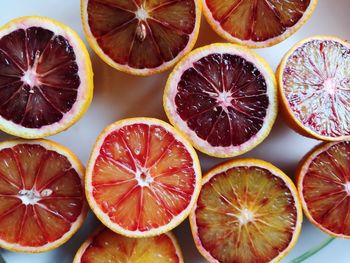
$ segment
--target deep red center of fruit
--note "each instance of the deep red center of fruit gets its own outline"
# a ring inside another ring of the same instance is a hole
[[[8,34],[0,39],[0,115],[4,118],[27,128],[39,128],[43,126],[52,124],[61,120],[64,114],[70,110],[75,102],[77,97],[77,90],[80,84],[80,79],[78,75],[78,67],[73,49],[69,42],[63,36],[55,35],[52,31],[38,27],[31,27],[27,29],[19,29]]]
[[[178,92],[175,98],[176,109],[179,115],[198,136],[213,146],[221,146],[225,147],[241,145],[257,134],[263,125],[269,103],[265,79],[254,65],[243,58],[235,55],[227,54],[211,54],[193,63],[193,66],[184,72],[178,85]]]

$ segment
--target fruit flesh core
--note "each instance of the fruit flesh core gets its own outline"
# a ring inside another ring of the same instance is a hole
[[[347,141],[335,144],[319,154],[312,160],[303,176],[302,183],[302,195],[309,213],[319,226],[333,233],[340,235],[350,236],[350,169],[349,165],[350,157],[350,143]]]
[[[230,0],[204,0],[215,21],[219,24],[222,29],[232,36],[244,41],[251,40],[255,42],[261,42],[280,36],[291,27],[295,26],[300,20],[309,6],[311,0]]]
[[[196,21],[196,8],[194,0],[172,1],[160,0],[128,1],[128,2],[120,0],[115,1],[103,0],[89,0],[87,6],[88,22],[91,33],[104,53],[116,63],[138,69],[155,68],[174,59],[185,49],[189,42],[190,36],[194,30]]]
[[[25,144],[20,144],[11,148],[7,148],[0,150],[0,239],[8,243],[26,247],[40,247],[56,241],[69,231],[73,223],[75,222],[82,211],[84,202],[83,188],[81,183],[81,179],[66,157],[39,145]]]
[[[263,76],[255,66],[250,62],[239,56],[230,54],[221,54],[215,53],[206,56],[193,63],[193,66],[184,71],[178,84],[175,102],[177,112],[182,120],[185,121],[188,127],[195,132],[198,137],[208,142],[211,146],[218,147],[223,147],[238,146],[244,143],[256,135],[263,126],[267,111],[270,104],[267,92],[266,82]]]
[[[188,206],[195,188],[196,180],[192,157],[182,142],[177,140],[174,135],[161,126],[144,124],[130,124],[115,130],[108,135],[101,146],[99,154],[94,164],[92,179],[92,194],[102,212],[114,223],[127,230],[143,232],[157,228],[167,224]]]
[[[83,253],[79,262],[77,263],[113,262],[148,263],[177,263],[181,261],[171,238],[167,235],[163,234],[159,236],[150,238],[136,239],[125,237],[117,234],[108,229],[104,229],[94,237],[89,245]]]
[[[289,57],[283,70],[282,81],[282,91],[287,101],[289,108],[296,119],[305,127],[312,132],[318,135],[333,138],[350,135],[350,120],[349,116],[350,108],[348,102],[350,98],[350,84],[348,80],[350,76],[350,54],[349,47],[339,42],[331,40],[313,39],[303,44],[294,51]]]
[[[27,128],[38,128],[58,122],[63,118],[64,114],[70,111],[77,98],[77,94],[80,83],[80,79],[78,75],[78,68],[74,51],[67,39],[60,35],[56,35],[50,30],[34,26],[26,29],[18,29],[3,36],[0,40],[0,113],[1,117]]]
[[[249,167],[243,166],[238,166],[216,174],[203,185],[195,210],[196,222],[200,244],[212,257],[222,263],[237,262],[247,263],[254,262],[269,262],[275,258],[287,248],[291,242],[297,221],[297,214],[294,197],[284,181],[267,170],[263,168],[253,166]]]

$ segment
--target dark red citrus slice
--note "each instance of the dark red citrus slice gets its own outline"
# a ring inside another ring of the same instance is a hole
[[[87,205],[85,201],[82,180],[84,169],[73,153],[59,145],[49,141],[39,140],[41,141],[5,141],[0,144],[0,246],[10,250],[36,253],[53,249],[64,243],[75,233],[82,223],[86,215]]]
[[[348,102],[350,97],[350,73],[348,69],[350,65],[350,45],[346,42],[334,37],[327,37],[318,36],[299,41],[285,56],[281,62],[278,73],[281,103],[286,114],[287,119],[294,128],[301,133],[318,139],[334,141],[345,140],[350,139],[350,107]]]
[[[203,179],[203,185],[197,203],[191,212],[190,219],[192,233],[197,247],[201,253],[209,262],[222,263],[250,263],[279,262],[290,251],[297,241],[300,232],[302,220],[302,212],[296,189],[292,181],[280,170],[269,163],[254,159],[244,159],[227,162],[220,165],[208,172]]]
[[[211,27],[221,36],[229,41],[255,48],[272,46],[284,40],[297,31],[311,16],[318,0],[227,0],[204,0],[203,5],[204,13]]]
[[[75,257],[72,263],[95,263],[99,262],[103,263],[112,262],[145,263],[182,263],[183,261],[181,250],[175,237],[171,233],[167,233],[154,237],[136,239],[122,236],[113,232],[107,228],[103,228],[96,233],[82,244]]]
[[[324,143],[313,149],[301,163],[300,168],[297,174],[298,178],[298,189],[301,199],[304,211],[306,215],[312,223],[320,229],[335,237],[350,238],[350,146],[350,141],[333,143]]]
[[[248,151],[260,143],[269,133],[277,115],[276,90],[275,77],[268,64],[259,56],[245,48],[229,44],[213,44],[193,51],[176,66],[168,80],[164,96],[164,107],[169,119],[192,143],[199,151],[218,157],[229,157],[238,155]]]
[[[91,46],[95,51],[106,63],[115,68],[132,74],[143,75],[148,75],[163,71],[173,65],[186,53],[191,50],[195,43],[198,34],[201,12],[199,0],[183,0],[179,1],[167,0],[144,0],[136,1],[114,0],[82,0],[82,17],[84,28]]]
[[[197,155],[191,145],[177,133],[175,129],[166,123],[156,119],[140,118],[119,121],[107,127],[99,137],[93,150],[88,165],[86,179],[86,193],[90,206],[100,220],[108,227],[114,231],[127,236],[138,237],[154,236],[170,230],[182,222],[187,216],[197,198],[199,192],[201,172]]]
[[[10,22],[0,29],[0,127],[9,133],[26,138],[37,138],[54,134],[69,127],[85,112],[91,100],[92,94],[92,71],[89,56],[84,45],[75,32],[60,23],[46,18],[36,17],[23,17]]]

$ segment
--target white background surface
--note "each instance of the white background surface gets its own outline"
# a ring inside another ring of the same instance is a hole
[[[160,118],[166,120],[162,105],[162,99],[163,89],[169,72],[149,77],[137,77],[118,72],[105,64],[89,48],[95,75],[95,89],[93,102],[87,113],[81,120],[68,130],[49,138],[67,146],[76,153],[85,164],[89,156],[93,144],[98,135],[106,125],[122,118],[140,116],[147,116]],[[271,65],[275,69],[283,55],[293,44],[305,37],[318,34],[335,35],[345,39],[350,39],[350,2],[346,0],[320,0],[313,16],[301,30],[284,42],[274,47],[258,51]],[[279,117],[270,136],[258,147],[244,156],[260,158],[271,162],[283,170],[292,177],[297,164],[304,154],[319,142],[301,136],[290,130]],[[80,19],[80,5],[78,0],[0,0],[0,26],[14,18],[26,15],[38,15],[47,16],[65,23],[77,31],[87,45]],[[76,251],[85,238],[93,231],[98,224],[91,212],[82,229],[67,243],[60,248],[50,252],[36,255],[31,255],[1,251],[8,263],[39,263],[43,262],[58,263],[71,262]],[[350,241],[344,240],[336,240],[305,262],[310,263],[326,263],[330,262],[343,263],[350,262]],[[300,238],[296,246],[283,262],[288,262],[323,240],[327,236],[313,227],[305,218]],[[200,263],[205,262],[197,251],[193,243],[187,220],[174,231],[178,238],[184,254],[186,263]],[[209,27],[203,18],[198,41],[196,47],[215,42],[224,42]],[[203,172],[215,164],[224,160],[210,158],[200,154]],[[10,137],[1,133],[0,138],[2,140]]]

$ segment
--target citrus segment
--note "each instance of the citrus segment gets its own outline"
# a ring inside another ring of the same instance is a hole
[[[300,42],[289,51],[281,62],[278,76],[281,96],[287,117],[296,126],[306,135],[325,140],[343,140],[350,137],[350,121],[348,117],[348,113],[350,109],[347,102],[349,98],[349,88],[348,81],[350,74],[348,69],[350,64],[350,48],[349,44],[334,37],[318,37],[316,36]]]
[[[23,17],[10,22],[0,29],[0,126],[6,131],[12,134],[27,138],[36,138],[54,134],[73,124],[76,120],[86,109],[90,102],[92,94],[92,75],[91,64],[85,47],[75,32],[50,19],[39,17]]]
[[[208,21],[214,30],[220,35],[229,41],[242,44],[251,47],[265,47],[274,45],[284,40],[300,28],[307,20],[311,15],[316,5],[317,0],[299,0],[295,1],[285,0],[223,0],[204,0],[204,13]]]
[[[157,0],[145,0],[136,2],[132,1],[128,2],[121,0],[112,1],[106,0],[82,0],[82,16],[84,27],[90,43],[100,57],[112,66],[120,70],[135,74],[146,75],[162,71],[171,66],[185,53],[192,49],[197,37],[199,27],[200,13],[200,3],[196,0],[171,1]]]
[[[78,229],[86,215],[86,205],[83,191],[82,178],[82,166],[72,154],[60,146],[48,141],[7,141],[0,144],[0,245],[4,248],[17,251],[30,252],[40,252],[52,249],[63,243]]]
[[[199,250],[209,262],[276,262],[285,256],[295,243],[301,227],[302,214],[296,190],[290,179],[279,170],[270,164],[257,160],[249,159],[228,162],[220,165],[212,170],[204,177],[202,189],[197,202],[190,216],[191,227],[195,242]]]
[[[129,236],[149,236],[162,233],[176,226],[185,218],[196,199],[199,189],[200,170],[197,157],[192,147],[167,124],[155,119],[129,119],[112,124],[99,137],[91,155],[87,171],[86,184],[86,192],[91,208],[104,224],[114,231]]]
[[[174,236],[170,233],[159,235],[161,236],[139,239],[135,239],[119,235],[106,228],[104,228],[99,230],[91,237],[82,244],[75,257],[73,263],[85,263],[108,262],[114,262],[116,261],[121,262],[140,263],[142,262],[147,263],[151,263],[155,262],[160,263],[176,263],[183,262],[181,251]]]
[[[205,153],[219,157],[235,156],[244,153],[257,145],[267,136],[275,119],[277,111],[275,78],[269,66],[260,57],[248,50],[231,44],[215,44],[194,50],[180,62],[173,71],[168,80],[164,96],[164,107],[170,121],[189,138],[195,147]]]
[[[322,144],[313,150],[301,164],[301,168],[298,173],[298,188],[301,198],[304,210],[311,222],[315,224],[318,228],[335,237],[350,238],[350,171],[349,167],[350,155],[350,144],[347,140],[343,142]]]

